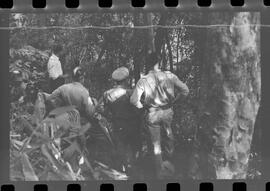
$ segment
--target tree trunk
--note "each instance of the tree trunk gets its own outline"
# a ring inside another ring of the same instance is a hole
[[[248,167],[249,156],[255,121],[260,103],[261,89],[260,54],[259,27],[250,26],[247,24],[259,24],[259,13],[236,13],[232,14],[220,13],[211,13],[208,18],[209,24],[222,24],[230,26],[207,28],[206,47],[204,51],[206,60],[202,69],[202,75],[201,94],[199,134],[199,147],[201,160],[205,156],[205,160],[200,164],[203,178],[234,179],[239,179],[246,178]]]
[[[164,44],[165,40],[165,38],[167,30],[163,28],[157,28],[156,33],[154,40],[155,52],[160,55],[161,53],[162,45]],[[163,13],[161,16],[160,20],[159,21],[158,25],[163,26],[167,25],[166,24],[167,19],[168,17],[168,13]]]
[[[169,31],[167,30],[166,38],[166,42],[169,55],[168,54],[169,58],[170,66],[170,71],[173,72],[173,58],[171,46],[169,36]]]
[[[167,61],[166,57],[167,55],[166,54],[165,43],[162,47],[162,55],[161,53],[162,57],[162,60],[160,68],[164,71],[166,70],[167,66]]]
[[[145,47],[146,47],[145,50],[145,59],[146,57],[149,53],[155,52],[155,46],[154,41],[155,37],[154,35],[154,31],[153,27],[151,27],[147,29],[146,33],[147,33],[145,37],[145,44],[146,42]],[[151,26],[153,25],[152,18],[153,17],[152,13],[146,13],[144,16],[144,21],[146,26]],[[148,63],[145,63],[146,74],[149,70]]]
[[[154,29],[155,28],[151,27],[148,30],[148,48],[149,52],[155,52],[154,37]],[[153,14],[151,13],[147,13],[146,16],[146,22],[148,26],[151,26],[153,25],[152,18],[153,20]]]
[[[138,42],[134,42],[135,46],[134,53],[133,52],[134,57],[133,55],[134,67],[134,74],[135,84],[137,83],[140,78],[140,66],[141,68],[140,64],[141,60],[140,55],[141,52],[139,50],[139,46]],[[134,26],[138,26],[139,24],[139,15],[138,13],[134,13]],[[142,30],[140,29],[134,29],[134,35],[133,35],[134,37],[138,36],[139,30]]]
[[[179,56],[179,51],[180,37],[180,31],[179,30],[181,29],[178,29],[177,34],[177,49],[176,62],[177,62],[176,67],[176,73],[178,74],[180,69]]]

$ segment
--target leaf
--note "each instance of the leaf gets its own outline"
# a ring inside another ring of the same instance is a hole
[[[10,171],[10,180],[13,181],[24,181],[24,175],[20,172],[22,171],[16,170],[18,169],[11,168]]]
[[[75,154],[75,153],[78,149],[78,147],[77,142],[74,141],[73,143],[62,151],[63,153],[63,157],[64,159],[68,159]]]
[[[19,150],[23,147],[24,143],[24,142],[13,139],[10,140],[14,147]],[[28,149],[33,148],[29,145],[26,145],[26,149],[27,147]]]
[[[21,156],[22,167],[24,176],[25,176],[25,180],[28,181],[38,181],[38,177],[37,177],[29,160],[28,156],[24,153],[22,153]]]
[[[94,162],[99,165],[95,170],[96,171],[105,175],[114,180],[128,180],[128,176],[124,173],[123,173],[111,168],[104,164],[100,162],[96,161]]]

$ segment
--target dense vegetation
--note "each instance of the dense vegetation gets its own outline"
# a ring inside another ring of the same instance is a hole
[[[112,86],[110,78],[112,71],[120,66],[127,66],[131,72],[131,87],[148,70],[145,58],[148,51],[156,51],[161,55],[163,69],[172,71],[183,81],[187,84],[190,90],[190,96],[174,107],[175,112],[174,131],[176,138],[176,156],[173,162],[175,169],[174,178],[203,178],[203,172],[200,177],[200,163],[196,162],[196,156],[204,149],[198,148],[200,129],[202,123],[202,100],[206,100],[202,94],[210,85],[205,83],[206,71],[212,69],[209,64],[216,59],[205,56],[213,50],[211,40],[208,45],[205,39],[210,39],[209,34],[217,35],[221,30],[217,27],[211,31],[206,27],[196,28],[195,24],[206,24],[211,16],[200,13],[193,14],[183,13],[155,13],[151,14],[127,13],[103,14],[14,14],[10,16],[10,27],[16,27],[10,31],[10,72],[17,70],[22,71],[25,82],[16,84],[14,80],[10,80],[11,101],[10,119],[11,137],[11,179],[20,179],[52,179],[57,177],[48,174],[45,176],[43,172],[47,165],[45,159],[39,157],[40,153],[33,151],[25,151],[29,138],[23,126],[30,126],[33,119],[33,105],[19,100],[24,93],[21,87],[30,85],[46,91],[48,90],[46,67],[49,51],[54,44],[61,44],[64,49],[60,57],[64,72],[69,75],[74,66],[80,65],[85,72],[86,79],[84,85],[88,88],[91,95],[98,99],[106,89]],[[260,174],[258,169],[259,159],[258,152],[251,152],[250,158],[251,163],[248,177],[253,178]],[[234,24],[233,16],[223,15],[218,22],[213,24]],[[257,15],[248,17],[250,22],[257,22]],[[144,27],[148,25],[168,26],[170,27]],[[254,139],[258,139],[259,134],[255,128]],[[224,75],[232,71],[228,68],[223,70]],[[18,164],[19,157],[23,159],[23,164]],[[261,76],[254,76],[254,81]],[[225,36],[227,30],[225,26],[224,32]],[[124,27],[111,27],[113,26],[126,26]]]

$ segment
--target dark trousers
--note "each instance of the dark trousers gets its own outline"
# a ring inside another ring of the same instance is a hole
[[[118,164],[116,164],[118,167],[123,165],[126,167],[133,167],[134,164],[136,159],[135,160],[135,155],[137,151],[139,151],[141,143],[140,134],[140,125],[139,121],[132,119],[129,120],[125,119],[114,119],[112,125],[112,137],[116,147],[116,153],[115,157],[117,161]],[[128,169],[126,170],[130,170],[132,169]]]
[[[50,93],[51,93],[56,89],[65,83],[65,79],[61,76],[57,77],[59,78],[54,79],[50,78],[49,81],[49,85]]]
[[[169,151],[170,149],[172,153],[173,147],[173,140],[174,138],[172,132],[171,126],[173,118],[173,110],[172,108],[164,109],[152,108],[154,109],[149,109],[149,113],[148,111],[145,118],[145,125],[150,135],[152,146],[151,144],[152,151],[154,154],[156,169],[158,178],[161,173],[162,173],[163,167],[162,151],[161,142],[161,130],[165,130],[166,135],[168,139],[168,145],[170,146]]]

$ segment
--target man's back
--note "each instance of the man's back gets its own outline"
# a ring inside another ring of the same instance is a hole
[[[130,119],[134,118],[134,111],[132,106],[129,101],[132,93],[132,90],[126,88],[121,86],[117,86],[109,90],[104,93],[104,103],[107,108],[111,112],[113,117],[116,118]]]
[[[153,108],[167,106],[171,104],[172,104],[176,97],[175,94],[175,89],[179,89],[181,94],[187,95],[188,91],[188,89],[186,85],[179,80],[177,76],[172,73],[168,71],[164,72],[160,71],[150,71],[146,76],[139,80],[137,84],[134,92],[132,96],[130,101],[136,106],[140,108],[141,106],[141,97],[143,93],[144,95],[144,101],[143,99],[144,104],[148,107],[155,107]]]
[[[66,84],[60,87],[61,92],[62,90],[62,95],[63,99],[66,103],[68,105],[74,105],[80,108],[81,108],[82,105],[84,100],[88,98],[89,94],[86,88],[84,88],[80,83],[72,82],[74,83]]]
[[[80,112],[80,113],[84,113],[85,112],[89,113],[90,112],[89,108],[94,107],[90,97],[89,98],[89,93],[87,89],[81,84],[78,82],[72,82],[74,83],[65,84],[56,89],[50,96],[49,99],[51,99],[60,98],[63,103],[61,104],[64,106],[72,105],[76,107]]]
[[[146,76],[145,81],[145,103],[152,106],[153,107],[163,106],[168,104],[175,98],[174,93],[174,85],[172,81],[173,79],[172,73],[167,73],[159,71],[155,72],[151,72]]]

